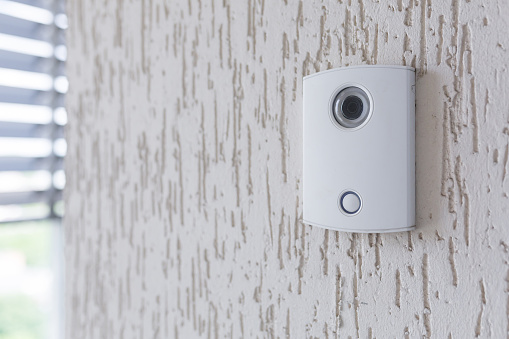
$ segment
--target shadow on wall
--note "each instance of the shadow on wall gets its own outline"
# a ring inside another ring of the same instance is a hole
[[[417,69],[416,84],[416,221],[417,231],[425,234],[434,233],[444,223],[440,221],[444,214],[441,198],[439,200],[442,181],[442,170],[443,162],[441,142],[443,138],[443,132],[441,126],[444,102],[441,98],[442,92],[442,76],[437,72],[428,70],[426,74],[420,75]]]

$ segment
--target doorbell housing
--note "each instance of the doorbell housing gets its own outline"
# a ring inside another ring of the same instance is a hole
[[[394,66],[356,66],[334,69],[310,75],[303,79],[303,218],[304,223],[329,229],[351,232],[373,233],[406,231],[415,228],[415,71],[412,67]]]

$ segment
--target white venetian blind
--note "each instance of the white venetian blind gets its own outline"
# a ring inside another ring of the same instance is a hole
[[[64,106],[64,98],[68,85],[64,70],[66,56],[65,37],[64,31],[67,26],[67,18],[64,13],[63,0],[0,0],[0,223],[5,222],[59,218],[62,212],[61,192],[65,184],[62,162],[66,151],[66,145],[63,135],[63,127],[66,123],[67,115]]]

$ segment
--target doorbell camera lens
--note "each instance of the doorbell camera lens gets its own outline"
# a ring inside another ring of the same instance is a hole
[[[341,126],[349,129],[356,128],[364,124],[370,116],[372,108],[371,100],[366,91],[358,87],[352,86],[341,89],[337,93],[332,103],[332,116],[335,122]]]
[[[361,115],[363,110],[363,105],[362,101],[359,97],[355,96],[348,96],[344,101],[341,107],[342,112],[345,118],[350,120],[354,120],[358,119]]]

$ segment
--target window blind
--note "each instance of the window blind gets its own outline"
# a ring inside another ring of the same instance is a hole
[[[62,201],[62,190],[65,184],[65,176],[63,170],[63,159],[67,150],[62,127],[66,124],[67,116],[64,106],[64,97],[68,87],[64,66],[66,58],[65,33],[67,21],[62,0],[0,0],[0,223],[20,221],[36,220],[61,217],[63,212]]]

